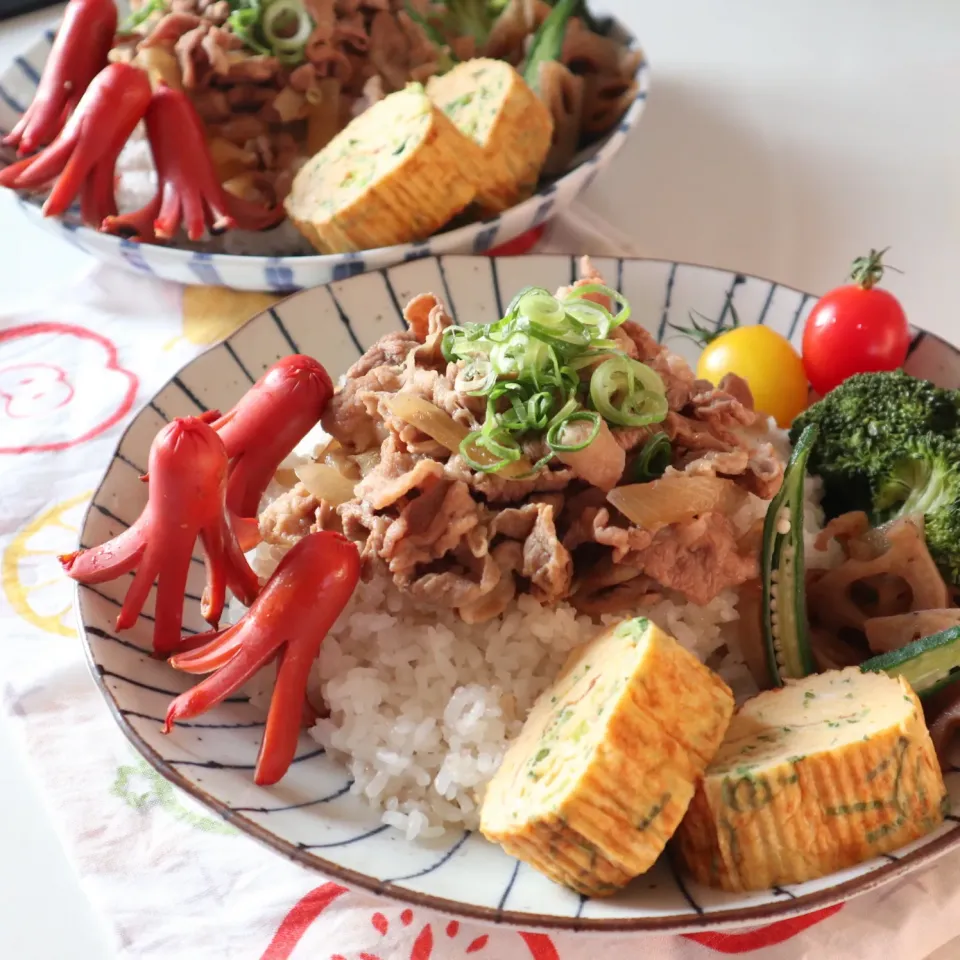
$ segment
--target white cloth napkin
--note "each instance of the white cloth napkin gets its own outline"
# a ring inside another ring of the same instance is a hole
[[[739,953],[777,960],[892,957],[919,960],[960,934],[960,855],[949,856],[907,880],[828,911],[747,932],[679,937],[605,937],[521,932],[457,921],[346,889],[275,855],[207,813],[153,772],[121,735],[88,673],[73,619],[71,585],[61,576],[55,556],[76,546],[78,519],[98,482],[124,424],[182,364],[231,328],[231,319],[200,318],[186,308],[184,291],[172,285],[98,267],[57,290],[0,318],[0,663],[3,709],[44,796],[50,818],[119,957],[141,960],[442,960],[598,960],[635,957],[692,960]],[[630,242],[580,205],[552,225],[538,247],[541,252],[635,254]]]

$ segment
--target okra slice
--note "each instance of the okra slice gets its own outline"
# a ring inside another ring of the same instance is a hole
[[[785,679],[801,679],[815,670],[808,633],[804,568],[804,484],[807,460],[818,433],[817,425],[810,425],[804,431],[795,447],[786,469],[780,491],[770,502],[764,522],[761,557],[762,603],[762,622],[769,673],[775,685],[783,686]]]

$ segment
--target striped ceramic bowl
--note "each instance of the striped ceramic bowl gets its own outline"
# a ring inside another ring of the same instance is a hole
[[[139,243],[98,232],[83,226],[75,215],[49,219],[42,216],[39,203],[21,197],[19,207],[32,220],[98,259],[129,270],[184,284],[220,285],[240,290],[292,291],[346,279],[361,273],[436,254],[483,254],[537,227],[571,204],[612,159],[643,112],[649,84],[649,68],[644,61],[637,70],[638,95],[616,128],[579,155],[568,173],[543,185],[536,194],[498,216],[435,235],[424,241],[345,254],[272,257],[222,254]],[[8,133],[33,98],[55,34],[50,29],[0,74],[0,132]],[[636,49],[632,36],[616,21],[611,32]],[[11,160],[8,155],[0,167]]]
[[[230,698],[206,715],[162,734],[162,721],[169,701],[195,682],[150,654],[156,590],[133,628],[118,635],[113,625],[130,579],[77,588],[77,608],[87,655],[97,683],[121,730],[163,776],[231,824],[290,859],[336,879],[398,901],[495,924],[611,934],[622,932],[685,932],[781,921],[832,905],[923,868],[939,856],[960,847],[960,766],[945,773],[950,803],[945,822],[933,832],[903,848],[817,880],[745,894],[726,893],[694,882],[665,854],[651,871],[612,898],[588,899],[557,886],[473,832],[453,829],[437,840],[408,842],[360,798],[344,766],[304,735],[288,775],[275,787],[256,787],[251,780],[265,718],[244,696]],[[403,328],[400,306],[422,290],[442,294],[456,322],[490,322],[503,315],[505,298],[530,283],[553,289],[576,279],[576,258],[537,255],[528,257],[451,257],[422,259],[303,292],[268,309],[179,371],[129,423],[82,525],[81,544],[91,546],[118,535],[137,519],[148,493],[141,481],[154,435],[172,418],[229,409],[270,363],[293,351],[319,357],[335,379],[381,336]],[[743,325],[764,324],[798,344],[815,297],[777,283],[725,270],[661,261],[594,258],[594,266],[629,300],[635,320],[695,366],[700,347],[670,331],[693,311],[712,318],[727,316],[733,307]],[[905,369],[949,388],[960,387],[960,351],[934,336],[915,331]],[[199,556],[190,566],[184,621],[188,633],[207,629],[199,609],[205,569]]]

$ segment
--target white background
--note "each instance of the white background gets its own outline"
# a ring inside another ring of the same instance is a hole
[[[817,293],[842,281],[850,261],[871,247],[892,246],[889,260],[905,273],[888,277],[913,322],[956,340],[960,330],[953,316],[960,236],[960,3],[951,0],[809,0],[609,0],[594,7],[618,14],[640,38],[653,68],[649,105],[637,131],[587,197],[594,208],[639,242],[645,254],[720,266],[767,277]],[[97,960],[107,957],[102,936],[54,836],[48,817],[5,731],[0,730],[0,957],[21,960]],[[22,219],[6,196],[0,199],[0,285],[5,305],[33,295],[84,266],[87,256]],[[6,63],[57,15],[51,11],[0,24],[0,66]],[[936,960],[960,958],[959,939],[939,953]],[[57,903],[57,927],[48,923],[48,903]]]

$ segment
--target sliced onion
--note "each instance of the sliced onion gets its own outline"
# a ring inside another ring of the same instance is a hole
[[[443,446],[452,454],[459,454],[461,443],[471,432],[434,404],[422,397],[407,393],[396,393],[384,402],[391,414],[419,430]],[[533,465],[524,457],[496,472],[500,477],[511,478],[530,474]],[[479,463],[497,463],[497,457],[486,449],[474,446],[471,451],[471,457]]]
[[[607,493],[607,500],[637,526],[647,529],[654,529],[669,524],[685,521],[709,512],[721,512],[729,517],[745,501],[746,493],[729,479],[707,476],[676,475],[645,483],[618,487]]]
[[[323,449],[315,452],[313,459],[333,469],[352,482],[357,483],[364,475],[354,456],[350,455],[337,440],[331,440]],[[379,458],[379,448],[373,452]]]
[[[274,476],[275,481],[285,488],[289,488],[295,485],[298,478],[294,468],[286,467],[279,467]]]
[[[297,466],[295,470],[296,476],[309,492],[313,496],[330,504],[336,506],[354,499],[354,482],[344,476],[336,469],[323,463],[309,462]]]

